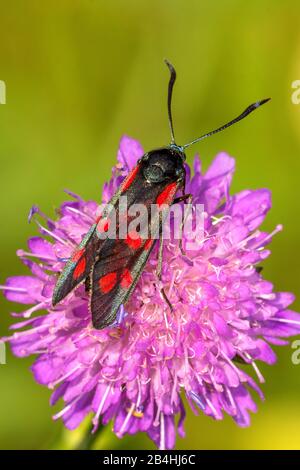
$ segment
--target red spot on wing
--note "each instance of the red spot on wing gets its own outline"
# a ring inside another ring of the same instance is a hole
[[[174,197],[177,188],[177,184],[178,183],[174,182],[172,183],[171,183],[159,194],[157,198],[156,203],[160,206],[164,204],[168,204],[170,205]]]
[[[76,267],[75,268],[73,275],[74,279],[78,279],[84,272],[86,267],[86,259],[84,256],[78,263]]]
[[[146,241],[144,247],[145,251],[146,250],[150,249],[152,244],[154,240],[153,239],[149,239],[147,240]]]
[[[120,283],[121,287],[125,289],[129,288],[132,284],[133,278],[132,280],[132,276],[129,270],[127,269],[125,269],[121,275],[121,279]]]
[[[127,238],[125,239],[125,243],[131,248],[136,250],[136,249],[140,248],[142,244],[142,240],[138,233],[136,231],[132,231],[127,234]]]
[[[100,278],[99,283],[99,287],[102,292],[106,294],[107,293],[108,293],[115,287],[117,280],[117,276],[116,272],[111,272],[113,273],[109,273]]]
[[[131,185],[135,178],[139,170],[139,165],[133,168],[133,169],[128,175],[124,181],[122,185],[122,192],[126,191]]]
[[[97,223],[97,231],[101,233],[106,232],[108,231],[111,221],[109,219],[105,218],[101,219],[103,218],[100,217]]]
[[[72,262],[77,263],[81,257],[84,253],[85,252],[85,248],[82,248],[78,250],[73,253],[71,259]]]

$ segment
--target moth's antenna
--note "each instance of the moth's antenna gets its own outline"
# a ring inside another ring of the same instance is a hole
[[[245,109],[244,112],[234,119],[230,121],[224,125],[208,133],[203,135],[187,144],[185,144],[182,148],[184,149],[200,141],[229,127],[234,124],[243,119],[256,109],[270,100],[272,98],[267,98],[269,99],[264,99],[252,104]]]
[[[172,97],[173,88],[176,78],[176,72],[172,64],[166,59],[164,60],[169,69],[170,73],[170,77],[168,87],[168,115],[169,125],[171,133],[171,144],[175,144],[175,139],[174,134],[173,123],[171,107]]]

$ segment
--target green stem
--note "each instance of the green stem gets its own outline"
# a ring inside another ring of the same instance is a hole
[[[104,429],[104,426],[100,425],[99,426],[96,432],[92,433],[92,431],[93,427],[90,427],[85,434],[83,438],[76,447],[75,450],[91,450],[92,446]]]

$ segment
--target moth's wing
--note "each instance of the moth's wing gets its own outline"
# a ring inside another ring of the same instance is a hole
[[[100,251],[105,239],[105,234],[103,234],[103,229],[105,225],[102,224],[102,229],[98,227],[101,225],[101,220],[94,224],[93,224],[88,232],[83,238],[81,242],[77,247],[65,265],[58,279],[53,294],[52,301],[53,307],[58,303],[79,284],[84,280],[89,277],[91,271],[98,252]],[[136,165],[126,177],[118,190],[104,208],[101,219],[109,221],[112,216],[113,212],[117,205],[121,194],[123,193],[127,193],[140,169],[139,165]]]
[[[115,321],[119,309],[121,305],[126,303],[138,281],[156,240],[151,238],[142,242],[141,246],[133,251],[127,244],[125,240],[107,240],[105,244],[105,255],[101,254],[99,259],[95,264],[91,273],[91,291],[90,308],[92,315],[92,321],[94,328],[101,329],[111,324]]]
[[[90,308],[92,315],[93,326],[98,329],[102,329],[111,324],[115,321],[119,307],[127,301],[138,281],[152,249],[159,234],[161,227],[168,212],[167,208],[171,205],[178,187],[178,185],[172,183],[168,185],[155,185],[151,187],[145,187],[142,180],[135,189],[132,184],[131,203],[136,203],[143,202],[147,210],[147,216],[140,230],[144,234],[145,224],[147,224],[149,237],[145,238],[140,237],[135,240],[128,236],[127,239],[116,239],[118,240],[107,239],[99,253],[99,256],[93,268],[91,275],[91,291]],[[151,205],[156,203],[161,200],[165,206],[163,211],[157,211],[153,214],[150,209]]]
[[[64,268],[59,277],[53,292],[52,303],[54,307],[58,303],[70,292],[89,275],[95,258],[95,254],[99,251],[104,240],[100,240],[96,233],[96,224],[93,224],[88,232],[77,247],[65,265]]]

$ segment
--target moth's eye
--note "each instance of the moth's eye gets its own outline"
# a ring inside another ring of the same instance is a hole
[[[157,165],[149,165],[149,166],[145,168],[143,173],[144,173],[145,178],[150,182],[157,183],[162,181],[166,178],[164,178],[164,173],[161,167]]]

